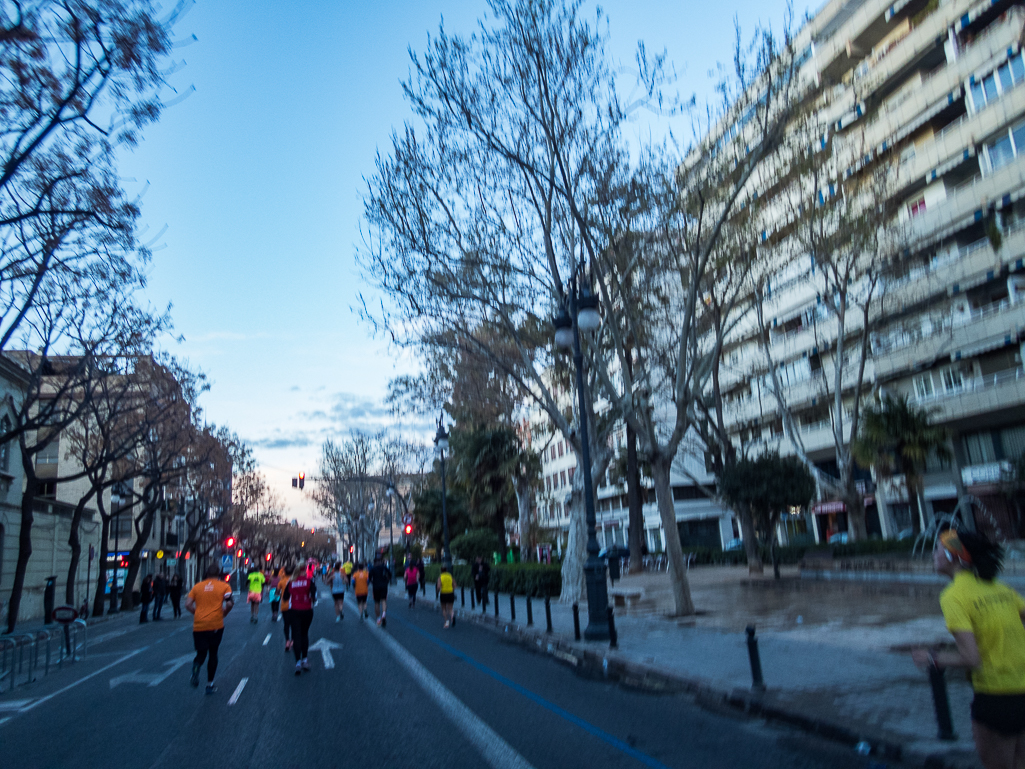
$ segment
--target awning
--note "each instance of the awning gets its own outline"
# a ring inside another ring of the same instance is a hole
[[[884,11],[884,21],[889,22],[893,16],[909,4],[910,0],[899,0]]]
[[[1016,340],[1017,334],[1007,333],[1000,336],[995,336],[972,344],[960,350],[952,352],[950,357],[952,361],[957,361],[975,356],[991,350],[998,349],[1011,344]]]
[[[967,27],[980,16],[1001,0],[984,0],[970,9],[957,20],[954,25],[954,30],[955,34]]]
[[[886,140],[879,145],[876,151],[881,153],[915,131],[942,111],[962,97],[964,91],[960,84],[957,88],[927,107],[911,120],[902,125]]]
[[[963,152],[953,157],[942,163],[930,171],[925,177],[925,183],[928,184],[947,173],[971,158],[976,154],[975,146],[971,146],[963,150]]]
[[[840,501],[830,501],[816,504],[812,506],[812,512],[817,515],[822,514],[828,514],[845,512],[846,506],[844,502]]]

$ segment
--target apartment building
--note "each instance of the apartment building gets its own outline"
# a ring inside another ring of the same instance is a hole
[[[982,501],[987,519],[1009,538],[1021,538],[1024,531],[1009,479],[1010,463],[1025,453],[1025,373],[1022,362],[1025,322],[1025,63],[1022,48],[1025,8],[1008,0],[832,0],[797,35],[804,56],[801,79],[822,87],[818,109],[831,137],[833,177],[820,194],[853,194],[859,179],[886,170],[886,196],[901,234],[899,251],[892,253],[869,319],[871,354],[865,373],[866,391],[906,395],[914,405],[931,410],[932,422],[949,428],[955,460],[951,468],[930,460],[925,477],[925,517],[955,507],[959,486]],[[741,323],[722,356],[727,425],[738,443],[792,451],[768,369],[770,356],[806,454],[825,471],[835,473],[833,425],[839,421],[849,440],[851,395],[857,377],[843,373],[843,413],[837,413],[825,382],[837,365],[855,368],[833,358],[837,338],[855,340],[864,329],[860,318],[849,318],[842,329],[822,300],[823,274],[791,237],[765,232],[765,248],[781,261],[763,293],[765,335],[752,314]],[[870,535],[894,537],[922,525],[900,484],[873,478],[867,469],[860,474]],[[847,528],[844,504],[823,498],[805,524],[818,541]]]

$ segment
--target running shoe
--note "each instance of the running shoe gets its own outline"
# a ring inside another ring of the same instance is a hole
[[[309,662],[307,658],[303,658],[301,661],[301,666],[303,671],[309,672],[311,669]]]
[[[443,628],[447,629],[450,627],[450,623],[447,621],[446,621],[443,626]]]
[[[214,683],[207,683],[205,691],[206,695],[211,695],[213,694],[218,690]]]
[[[383,618],[378,618],[376,623],[378,627],[382,626]]]
[[[290,651],[292,649],[293,645],[293,641],[291,640],[286,640],[286,644],[285,647],[286,651]]]
[[[301,676],[302,672],[302,669],[301,662],[297,661],[295,667],[295,676]]]
[[[341,621],[341,617],[340,616],[336,616],[335,622],[337,623]]]
[[[387,621],[386,616],[383,615],[381,619],[380,625],[383,627],[386,627]]]
[[[190,679],[190,683],[193,688],[197,688],[199,683],[200,664],[193,663],[192,668],[192,674]]]

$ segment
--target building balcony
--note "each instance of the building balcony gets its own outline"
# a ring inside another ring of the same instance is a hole
[[[966,380],[961,388],[945,392],[938,392],[926,397],[909,396],[910,401],[924,407],[933,409],[933,421],[938,424],[972,419],[984,415],[996,413],[1006,409],[1025,405],[1025,369],[1020,367],[1015,369]]]

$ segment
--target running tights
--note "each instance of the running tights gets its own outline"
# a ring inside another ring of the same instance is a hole
[[[208,682],[213,682],[218,664],[218,650],[223,634],[223,628],[217,630],[193,632],[196,654],[194,665],[201,667],[209,652],[209,661],[207,669]]]
[[[308,656],[309,642],[309,631],[313,618],[313,609],[301,610],[296,610],[291,610],[292,616],[292,625],[293,649],[296,661],[304,659]]]
[[[283,631],[286,642],[291,639],[292,620],[293,614],[291,610],[283,610],[281,614],[283,625]]]

